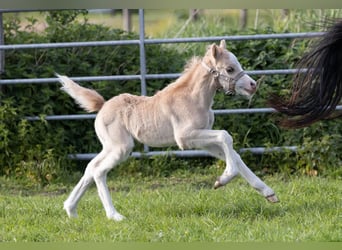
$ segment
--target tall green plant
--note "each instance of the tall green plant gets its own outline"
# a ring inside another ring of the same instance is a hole
[[[14,177],[22,181],[25,185],[38,187],[47,185],[62,180],[67,176],[69,171],[68,166],[72,163],[65,157],[71,151],[70,147],[61,147],[65,135],[62,129],[52,130],[50,124],[46,122],[43,117],[40,121],[32,123],[22,117],[20,107],[16,107],[14,101],[9,98],[0,100],[0,117],[1,121],[0,128],[0,174]]]

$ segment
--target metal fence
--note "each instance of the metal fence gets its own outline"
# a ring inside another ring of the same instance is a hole
[[[154,74],[147,74],[146,67],[145,46],[149,44],[180,43],[188,43],[211,42],[223,39],[229,41],[254,40],[277,39],[311,38],[322,36],[324,32],[292,33],[270,34],[242,35],[230,36],[201,37],[181,38],[157,39],[145,39],[145,30],[144,9],[139,9],[139,40],[96,41],[84,42],[48,43],[32,44],[4,44],[3,37],[2,12],[13,12],[13,10],[0,10],[0,73],[3,72],[5,63],[4,58],[4,53],[8,50],[39,49],[40,48],[49,49],[71,47],[108,46],[126,45],[139,46],[140,52],[140,75],[119,75],[99,76],[69,77],[76,81],[99,81],[108,80],[112,81],[121,80],[140,80],[141,84],[141,95],[146,95],[146,80],[153,79],[174,79],[179,77],[180,73]],[[173,154],[179,157],[194,157],[209,156],[207,152],[201,150],[167,151],[150,151],[146,145],[143,153],[139,152],[132,152],[131,156],[136,157]],[[36,78],[34,79],[0,79],[0,85],[27,84],[47,84],[56,82],[56,78]],[[235,109],[213,110],[216,115],[238,114],[249,113],[270,113],[275,111],[271,108],[252,108],[250,109]],[[73,115],[56,115],[46,116],[45,119],[49,121],[60,120],[71,120],[94,119],[96,114],[75,114]],[[298,148],[294,146],[283,146],[285,147],[263,148],[265,147],[249,148],[243,148],[238,151],[243,152],[249,151],[255,154],[261,154],[272,151],[280,151],[285,149],[294,151]],[[247,74],[252,75],[294,74],[296,69],[281,69],[274,70],[264,70],[246,71]],[[93,153],[81,154],[75,153],[69,158],[81,160],[88,160],[93,158],[97,154]],[[30,121],[40,120],[40,117],[31,116],[25,118]],[[337,108],[342,110],[342,105]]]

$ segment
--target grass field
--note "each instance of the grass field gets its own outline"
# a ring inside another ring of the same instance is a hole
[[[342,186],[340,180],[315,177],[296,177],[286,180],[279,176],[263,178],[276,191],[281,202],[277,204],[270,204],[241,179],[236,180],[219,190],[212,190],[213,175],[183,174],[165,178],[145,178],[130,180],[109,178],[109,184],[116,209],[128,218],[121,222],[110,221],[106,217],[94,187],[88,191],[79,204],[78,219],[68,219],[62,207],[71,187],[54,187],[34,193],[20,191],[20,188],[11,187],[7,181],[2,180],[0,202],[0,242],[77,242],[81,241],[104,242],[191,242],[199,241],[214,242],[296,242],[319,241],[342,241]]]

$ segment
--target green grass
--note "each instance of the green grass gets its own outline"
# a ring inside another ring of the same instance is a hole
[[[35,194],[21,193],[3,179],[0,200],[0,241],[19,242],[76,242],[81,241],[104,242],[180,242],[208,241],[219,242],[233,241],[238,242],[269,242],[342,241],[342,202],[341,197],[342,189],[341,180],[315,177],[297,177],[285,180],[280,176],[264,178],[267,183],[274,188],[282,202],[275,204],[270,204],[241,179],[236,180],[219,190],[212,190],[213,176],[184,173],[167,178],[157,177],[142,178],[131,180],[127,177],[114,179],[110,177],[109,182],[115,206],[127,219],[121,222],[110,221],[106,217],[95,188],[89,190],[79,204],[77,219],[68,219],[61,207],[71,188],[55,187]]]

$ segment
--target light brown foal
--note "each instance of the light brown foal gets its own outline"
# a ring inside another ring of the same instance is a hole
[[[134,145],[134,139],[153,147],[160,147],[176,145],[182,150],[194,148],[207,150],[210,154],[226,162],[226,169],[214,184],[215,188],[225,185],[238,174],[245,178],[247,182],[271,202],[277,202],[278,200],[273,190],[257,177],[245,164],[239,155],[233,148],[233,139],[226,130],[213,130],[214,115],[211,109],[215,93],[221,89],[227,93],[235,93],[250,97],[256,92],[256,82],[245,73],[234,54],[226,49],[226,44],[223,39],[218,46],[212,43],[203,58],[195,57],[189,62],[181,76],[174,82],[150,97],[127,94],[122,94],[114,97],[107,101],[95,91],[80,86],[67,77],[56,74],[63,86],[63,90],[76,100],[78,104],[88,112],[98,112],[95,122],[95,131],[103,147],[102,151],[89,163],[83,176],[64,203],[64,207],[69,217],[77,217],[77,204],[89,186],[95,181],[99,194],[108,218],[119,222],[124,218],[113,206],[111,198],[106,182],[107,173],[115,166],[129,157]]]

